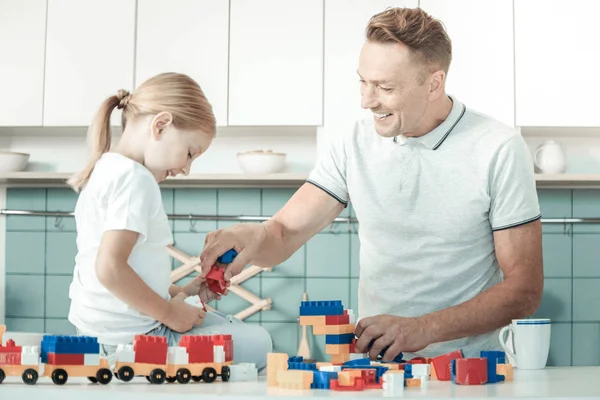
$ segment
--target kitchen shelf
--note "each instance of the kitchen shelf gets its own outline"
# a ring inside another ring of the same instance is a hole
[[[201,187],[220,188],[233,187],[246,188],[250,187],[261,188],[298,188],[306,181],[308,173],[283,173],[263,174],[223,173],[221,174],[195,174],[168,179],[160,183],[160,187]],[[72,175],[69,173],[25,171],[0,174],[0,185],[9,186],[52,187],[66,186],[66,180]],[[564,174],[536,174],[537,187],[542,188],[600,188],[600,174],[578,174],[566,173]]]
[[[230,174],[191,174],[193,175],[170,178],[160,183],[160,187],[199,187],[222,188],[247,188],[251,187],[262,188],[297,188],[301,186],[307,178],[308,174],[304,173],[284,173],[262,174],[252,174],[232,173]],[[12,187],[66,187],[66,180],[73,174],[67,173],[24,171],[22,172],[16,172],[0,174],[0,185]]]

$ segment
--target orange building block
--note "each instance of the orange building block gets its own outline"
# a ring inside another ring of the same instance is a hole
[[[289,356],[285,353],[267,353],[267,386],[272,387],[278,387],[278,375],[279,371],[284,371],[288,370],[288,362]]]
[[[354,333],[355,328],[355,324],[347,324],[343,325],[317,325],[313,326],[313,335],[336,335],[341,334]]]
[[[348,352],[347,354],[343,354],[331,355],[331,363],[335,365],[339,365],[344,363],[350,360],[350,355]]]
[[[510,364],[497,364],[496,372],[498,375],[502,375],[505,377],[505,381],[512,381],[513,379],[513,366]]]
[[[430,380],[437,380],[437,376],[433,362],[430,362]]]
[[[314,375],[313,371],[299,370],[279,370],[277,373],[278,387],[284,389],[303,390],[307,390],[311,389],[311,384],[313,383]]]
[[[319,371],[321,367],[326,366],[330,366],[334,365],[330,362],[316,362],[316,366]]]
[[[300,316],[299,318],[300,326],[305,326],[326,325],[326,316]]]
[[[325,353],[329,355],[340,354],[350,354],[351,352],[351,345],[349,344],[326,344]]]
[[[409,378],[405,380],[406,382],[406,386],[409,387],[419,387],[421,384],[421,379],[419,378]]]

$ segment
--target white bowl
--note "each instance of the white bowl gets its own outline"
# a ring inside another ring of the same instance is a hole
[[[0,173],[15,172],[24,170],[30,158],[30,154],[13,152],[7,151],[0,151]]]
[[[244,152],[237,154],[237,160],[240,167],[245,173],[261,174],[281,172],[285,167],[286,153],[276,153],[269,150],[265,151],[259,150]]]

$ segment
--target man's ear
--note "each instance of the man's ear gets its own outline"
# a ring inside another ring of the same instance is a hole
[[[152,138],[156,140],[160,140],[165,129],[168,125],[172,123],[173,118],[171,113],[167,112],[160,112],[152,119],[151,126],[151,130]]]
[[[444,87],[446,75],[443,70],[437,70],[430,76],[429,81],[429,99],[434,100],[444,93]]]

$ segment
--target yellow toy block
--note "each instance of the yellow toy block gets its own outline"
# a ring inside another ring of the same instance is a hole
[[[278,387],[278,372],[288,370],[288,362],[289,356],[285,353],[267,353],[267,386],[272,387]]]
[[[354,333],[355,328],[355,324],[346,324],[342,325],[317,325],[313,326],[313,335],[337,335],[341,334]]]
[[[278,387],[284,389],[303,390],[307,390],[311,389],[311,384],[313,383],[314,375],[313,371],[299,370],[279,370],[277,373]]]
[[[338,382],[339,386],[353,386],[356,375],[352,373],[353,371],[348,370],[344,370],[339,372],[338,373]]]
[[[301,316],[300,315],[299,320],[301,326],[311,326],[326,325],[326,316]]]
[[[346,354],[350,354],[350,344],[326,344],[325,351],[326,354],[331,355]]]
[[[331,362],[334,364],[342,364],[350,360],[350,354],[348,353],[344,354],[337,354],[331,355]]]
[[[512,381],[513,379],[513,366],[510,364],[497,364],[496,372],[498,375],[502,375],[505,377],[505,381]]]

